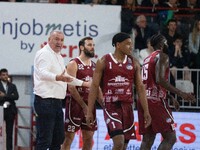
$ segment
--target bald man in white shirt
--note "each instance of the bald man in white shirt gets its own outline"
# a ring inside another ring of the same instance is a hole
[[[36,53],[34,61],[34,91],[35,97],[34,106],[36,117],[36,127],[37,131],[36,142],[36,150],[60,150],[60,146],[64,140],[64,123],[62,107],[62,100],[66,97],[66,92],[67,84],[78,86],[84,86],[89,87],[90,83],[79,80],[73,77],[68,75],[65,71],[65,67],[64,60],[61,55],[61,50],[63,46],[64,40],[64,34],[60,31],[53,31],[48,39],[48,43],[41,49]]]

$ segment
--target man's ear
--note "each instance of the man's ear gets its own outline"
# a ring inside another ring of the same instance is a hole
[[[84,46],[81,45],[79,48],[80,48],[80,51],[84,50]]]

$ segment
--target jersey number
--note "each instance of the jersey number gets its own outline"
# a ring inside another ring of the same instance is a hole
[[[109,69],[112,69],[112,64],[113,63],[109,62]]]
[[[142,78],[143,82],[145,80],[147,80],[148,76],[148,66],[150,65],[146,64],[142,67]]]
[[[114,129],[116,128],[115,124],[116,123],[112,122],[111,123]]]
[[[75,132],[75,126],[68,125],[68,127],[67,131],[71,132]]]

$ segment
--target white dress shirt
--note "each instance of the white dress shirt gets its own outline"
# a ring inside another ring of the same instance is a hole
[[[65,67],[64,60],[61,55],[60,53],[56,53],[52,50],[48,44],[38,51],[36,53],[34,61],[34,94],[35,94],[43,98],[49,98],[64,99],[66,95],[67,83],[65,82],[60,81],[56,81],[56,75],[62,74],[65,70]],[[79,79],[74,78],[73,82],[72,82],[69,84],[80,86],[82,85],[83,81],[77,80]],[[65,75],[67,75],[66,72]]]

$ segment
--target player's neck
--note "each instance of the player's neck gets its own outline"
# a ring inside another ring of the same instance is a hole
[[[86,65],[90,65],[91,61],[91,58],[90,58],[86,56],[81,55],[80,54],[79,59],[81,59],[82,62]]]
[[[116,53],[112,54],[116,61],[120,63],[124,62],[125,57],[124,53],[123,55],[119,53],[114,52]]]

